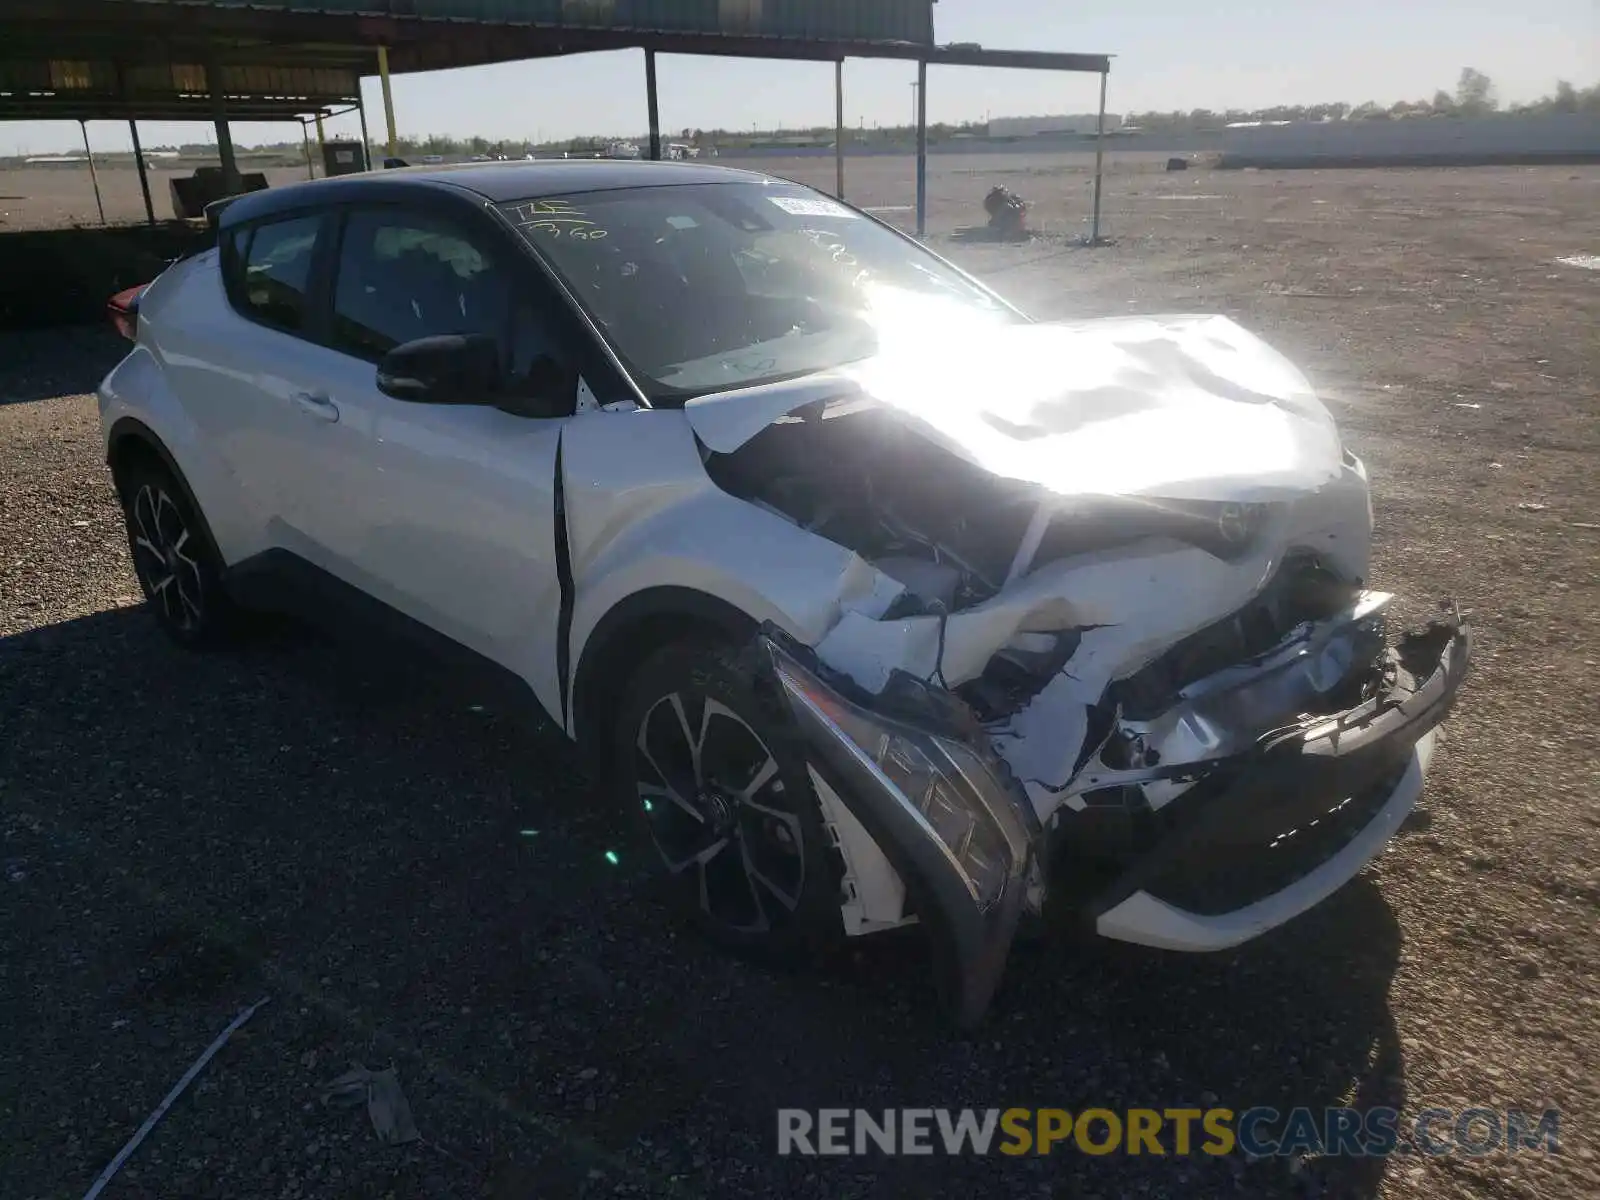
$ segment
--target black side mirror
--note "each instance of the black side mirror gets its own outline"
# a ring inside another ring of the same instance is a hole
[[[442,404],[497,404],[504,377],[497,340],[485,334],[452,334],[420,338],[394,347],[379,362],[376,379],[379,390],[394,398],[410,402]]]

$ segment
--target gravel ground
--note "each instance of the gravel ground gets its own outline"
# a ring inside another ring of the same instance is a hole
[[[726,960],[665,919],[630,861],[608,865],[613,832],[558,738],[381,655],[282,630],[235,654],[196,658],[169,647],[141,611],[102,462],[91,389],[119,347],[98,329],[0,337],[0,1030],[0,1197],[78,1196],[195,1056],[244,1004],[271,995],[126,1165],[108,1197],[934,1196],[1571,1196],[1598,1193],[1600,813],[1594,678],[1600,653],[1599,274],[1552,264],[1556,256],[1600,252],[1600,169],[1125,174],[1108,201],[1109,248],[1076,249],[1087,192],[1081,164],[943,161],[931,187],[934,243],[1044,316],[1193,309],[1233,314],[1305,363],[1375,475],[1377,577],[1419,612],[1437,596],[1458,596],[1479,633],[1477,665],[1419,810],[1389,853],[1317,911],[1237,952],[1192,959],[1115,946],[1018,949],[990,1022],[972,1038],[951,1037],[934,1016],[915,939],[889,940],[819,974],[780,975]],[[1065,1155],[1017,1160],[794,1160],[774,1156],[776,1107],[1311,1105],[1561,1108],[1562,1155],[1275,1161]],[[361,1112],[320,1105],[318,1086],[355,1064],[397,1067],[424,1140],[404,1149],[381,1148]],[[996,180],[1032,198],[1044,237],[1026,246],[967,245],[950,236]],[[905,163],[852,163],[852,199],[886,207],[907,201]],[[828,180],[831,163],[784,164]]]

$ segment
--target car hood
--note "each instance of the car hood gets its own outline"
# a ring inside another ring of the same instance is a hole
[[[782,382],[698,396],[685,404],[686,415],[697,436],[713,452],[730,453],[769,425],[806,406],[847,397],[889,407],[924,434],[995,475],[1035,484],[1063,496],[1120,495],[1189,500],[1263,502],[1313,491],[1339,476],[1343,451],[1333,420],[1297,367],[1267,344],[1225,317],[1177,315],[987,327],[953,337],[947,332],[842,368]]]

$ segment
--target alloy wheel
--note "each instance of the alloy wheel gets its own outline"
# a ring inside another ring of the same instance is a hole
[[[763,739],[737,714],[712,697],[676,691],[659,699],[643,716],[636,738],[636,787],[656,849],[672,875],[695,877],[701,911],[713,921],[739,933],[763,934],[796,910],[804,890],[806,865],[800,818],[791,810],[778,763]]]
[[[166,621],[179,630],[187,632],[195,629],[202,623],[204,599],[200,565],[194,557],[196,542],[182,512],[164,488],[154,484],[144,484],[136,495],[131,513],[135,566],[147,594]]]

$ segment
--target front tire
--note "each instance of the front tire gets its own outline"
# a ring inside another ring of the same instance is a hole
[[[222,585],[220,558],[200,518],[169,472],[154,463],[139,462],[118,480],[134,568],[149,608],[166,634],[187,648],[211,648],[231,641],[237,631],[237,612]]]
[[[835,947],[844,938],[841,911],[842,862],[827,833],[801,750],[785,719],[752,686],[753,670],[726,646],[703,640],[672,644],[646,660],[635,677],[619,717],[615,738],[616,788],[636,827],[641,850],[655,861],[673,902],[712,940],[735,951],[782,960],[808,959]]]

